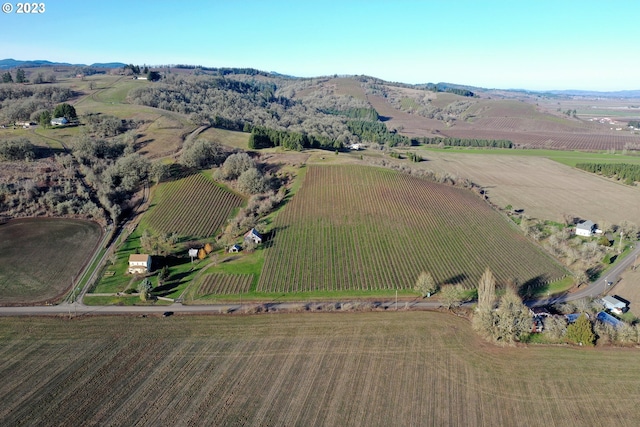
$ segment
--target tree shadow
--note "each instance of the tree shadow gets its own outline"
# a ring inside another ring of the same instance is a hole
[[[388,121],[392,119],[393,118],[389,116],[385,116],[379,115],[378,118],[379,121],[384,122]]]
[[[538,275],[528,280],[518,287],[518,294],[522,299],[528,298],[535,295],[535,290],[541,286],[543,286],[547,281],[547,277],[544,275]]]
[[[184,279],[190,275],[191,271],[187,271],[179,273],[170,276],[168,280],[164,284],[153,289],[153,296],[165,296],[171,293],[178,287],[187,281],[182,279]]]
[[[464,282],[469,278],[467,274],[463,273],[457,275],[455,275],[447,279],[442,283],[447,284],[453,284],[451,285],[459,284]]]

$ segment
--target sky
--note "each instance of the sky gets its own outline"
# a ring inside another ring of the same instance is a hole
[[[570,89],[611,91],[640,89],[640,23],[640,0],[600,1],[581,0],[439,1],[284,1],[280,0],[172,1],[104,0],[100,1],[46,0],[44,14],[16,14],[17,2],[8,2],[14,7],[12,13],[0,13],[0,59],[45,60],[74,63],[121,62],[143,65],[188,64],[212,67],[248,67],[302,77],[363,74],[391,81],[410,83],[445,82],[490,88],[539,90]]]

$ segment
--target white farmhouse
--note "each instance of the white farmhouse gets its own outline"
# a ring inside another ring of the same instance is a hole
[[[596,227],[594,223],[592,221],[588,220],[576,225],[576,230],[575,234],[579,236],[583,236],[588,237],[592,236],[596,231]]]
[[[144,274],[148,273],[151,269],[151,256],[147,254],[131,254],[129,258],[129,262],[128,273],[133,274]]]

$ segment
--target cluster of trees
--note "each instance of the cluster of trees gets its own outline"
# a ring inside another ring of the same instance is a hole
[[[41,87],[35,86],[8,85],[0,87],[0,123],[14,123],[17,121],[28,121],[26,120],[38,121],[40,116],[43,111],[51,111],[56,104],[67,101],[74,95],[72,89],[55,86],[49,86]]]
[[[478,285],[478,303],[472,321],[473,328],[487,338],[499,343],[508,344],[520,341],[530,333],[532,328],[532,319],[529,309],[523,303],[514,286],[507,286],[502,297],[496,298],[496,282],[492,273],[487,267]]]
[[[510,148],[513,148],[513,143],[509,140],[498,140],[476,139],[468,139],[441,137],[420,137],[415,139],[420,143],[431,145],[449,146],[472,147]]]
[[[215,77],[206,75],[196,76],[178,76],[173,74],[164,77],[160,84],[140,87],[129,92],[130,102],[188,114],[194,123],[207,124],[234,130],[243,130],[248,124],[249,130],[254,126],[306,135],[311,142],[311,146],[331,146],[335,142],[344,145],[360,141],[346,126],[347,118],[343,116],[321,113],[322,108],[342,110],[346,108],[367,106],[361,102],[346,101],[348,97],[313,97],[313,101],[306,98],[293,100],[289,98],[302,83],[297,80],[280,77],[271,77],[269,81],[258,81],[252,76],[231,74],[224,77]],[[340,99],[340,104],[333,101]]]
[[[245,125],[244,130],[250,129],[251,134],[248,145],[252,149],[266,148],[280,146],[287,149],[299,151],[305,148],[314,148],[337,149],[343,148],[342,144],[338,141],[333,141],[329,138],[310,135],[303,133],[294,132],[283,130],[270,129],[265,127]]]
[[[127,120],[118,118],[114,116],[102,114],[91,114],[91,113],[83,117],[83,122],[86,122],[88,131],[100,138],[113,137],[137,128],[140,124],[140,122],[132,119]]]
[[[640,182],[640,165],[623,163],[578,163],[575,167],[586,171],[603,175],[607,177],[614,177],[625,182],[625,184],[632,185],[636,182]]]
[[[236,237],[241,234],[254,227],[260,228],[260,219],[267,215],[280,205],[286,196],[286,191],[285,187],[281,187],[278,191],[271,190],[261,194],[253,195],[249,200],[246,207],[242,208],[238,213],[235,218],[231,220],[224,230],[219,240],[222,245],[225,246],[235,241]]]
[[[15,83],[24,83],[28,82],[25,71],[19,68],[17,68],[15,73],[16,77],[15,78]],[[14,81],[13,77],[9,71],[8,71],[2,74],[2,82],[5,83],[13,83]]]
[[[143,250],[147,253],[154,255],[166,256],[174,252],[178,239],[178,235],[175,233],[162,233],[158,235],[154,235],[145,229],[140,237],[140,243]]]
[[[401,135],[396,132],[389,131],[384,123],[359,120],[351,120],[346,124],[349,130],[363,140],[386,145],[390,147],[401,145],[402,146],[408,146],[412,144],[412,140],[405,136]]]
[[[628,126],[632,126],[637,129],[640,128],[640,120],[632,120],[628,122]]]
[[[79,216],[100,221],[104,219],[104,212],[93,199],[91,195],[78,175],[76,166],[71,155],[61,155],[54,158],[41,159],[29,163],[11,164],[2,164],[4,183],[0,183],[0,213],[14,217],[47,215],[70,216]],[[20,173],[9,172],[19,166]]]
[[[204,169],[219,165],[224,161],[227,155],[227,151],[222,145],[217,142],[202,138],[188,141],[184,145],[180,159],[180,163],[189,168]]]
[[[151,165],[148,159],[134,153],[133,145],[135,141],[135,136],[126,133],[123,137],[110,140],[94,139],[85,135],[80,137],[74,145],[73,153],[80,165],[80,169],[86,180],[93,188],[101,204],[109,213],[112,221],[116,223],[131,197],[141,184],[148,179],[151,169]]]
[[[35,146],[26,138],[19,138],[17,139],[0,141],[0,160],[9,161],[31,161],[35,159]]]

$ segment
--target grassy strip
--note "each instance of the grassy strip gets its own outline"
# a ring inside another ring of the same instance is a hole
[[[490,149],[459,147],[433,148],[426,146],[422,146],[419,150],[437,152],[475,154],[494,155],[504,155],[523,156],[542,157],[573,167],[578,163],[585,162],[627,163],[636,164],[640,164],[640,156],[634,156],[618,154],[612,154],[605,152],[596,152],[565,151],[557,150],[531,149]]]

